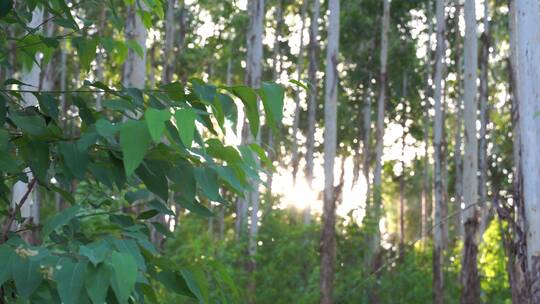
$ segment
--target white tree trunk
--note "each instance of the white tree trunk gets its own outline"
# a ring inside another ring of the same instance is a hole
[[[99,81],[104,82],[104,68],[105,54],[104,50],[98,49],[98,53],[96,55],[96,80]],[[104,6],[101,11],[100,16],[98,32],[102,31],[105,29],[107,18],[106,20],[107,12]],[[96,110],[99,111],[102,109],[102,102],[103,94],[98,93],[96,97]]]
[[[298,169],[300,159],[298,149],[298,140],[297,136],[300,123],[300,112],[301,108],[300,103],[300,91],[297,91],[294,96],[295,102],[295,108],[293,120],[292,137],[292,153],[291,159],[293,171],[293,181],[296,182],[296,177]],[[305,15],[306,15],[307,6],[308,0],[303,0],[300,16],[301,16],[302,23],[300,31],[300,44],[297,64],[296,69],[296,80],[301,82],[301,77],[303,69],[304,59],[304,33],[306,21]]]
[[[517,76],[516,86],[519,105],[519,117],[521,136],[521,163],[523,182],[523,199],[525,208],[526,226],[527,256],[531,282],[531,303],[540,303],[540,189],[540,119],[539,115],[540,111],[540,64],[540,25],[538,21],[540,14],[540,3],[535,0],[516,0],[516,38],[517,64],[516,68]]]
[[[425,90],[425,104],[426,110],[423,116],[423,138],[425,146],[424,153],[424,164],[422,182],[421,213],[421,231],[422,239],[426,240],[428,232],[428,205],[429,197],[431,197],[431,191],[429,173],[429,124],[430,116],[429,118],[430,99],[432,88],[430,81],[431,81],[431,66],[432,62],[431,59],[432,49],[431,51],[433,29],[432,24],[432,1],[428,0],[426,6],[427,16],[428,38],[426,45],[426,64],[425,79],[426,83]]]
[[[364,130],[363,139],[363,161],[362,168],[365,181],[366,185],[366,195],[365,206],[369,206],[370,196],[371,195],[370,164],[372,159],[371,154],[371,126],[372,122],[371,118],[372,110],[372,98],[371,94],[372,88],[371,79],[371,74],[369,74],[367,87],[365,88],[367,91],[365,100],[365,104],[363,108],[363,132]]]
[[[317,76],[318,64],[317,55],[319,46],[318,41],[318,29],[319,25],[318,21],[320,13],[320,0],[314,0],[313,4],[310,28],[309,57],[309,67],[308,74],[310,85],[308,105],[308,129],[306,141],[306,171],[305,173],[308,185],[312,190],[314,159],[314,146],[315,142],[314,138],[316,123],[317,97]],[[307,204],[304,211],[304,224],[311,224],[311,206]]]
[[[132,5],[128,6],[128,15],[126,21],[125,36],[126,40],[133,40],[138,43],[143,51],[142,56],[139,56],[135,51],[130,48],[128,54],[124,67],[123,74],[123,84],[125,87],[132,88],[144,89],[146,78],[146,49],[147,31],[137,11],[140,9],[148,10],[144,1],[139,1]]]
[[[261,83],[262,71],[262,64],[263,48],[262,44],[263,32],[264,10],[264,0],[250,0],[249,5],[250,21],[248,34],[247,38],[248,52],[245,83],[249,86],[255,88],[259,88]],[[251,185],[253,190],[245,194],[246,201],[243,207],[247,210],[247,206],[251,205],[251,213],[250,218],[248,252],[250,260],[249,259],[248,271],[251,272],[255,269],[255,256],[257,248],[257,240],[259,220],[259,184],[256,180],[252,180]],[[250,132],[248,125],[244,123],[243,138],[243,143],[258,142],[260,139],[260,131],[255,139]]]
[[[461,276],[462,290],[461,303],[479,303],[479,292],[480,288],[477,265],[478,241],[477,233],[478,231],[478,212],[477,208],[478,198],[478,180],[477,176],[478,166],[478,144],[476,128],[477,116],[477,44],[477,26],[474,0],[465,0],[465,25],[464,62],[464,103],[465,149],[463,168],[463,197],[466,210],[464,210],[464,249]]]
[[[436,0],[436,11],[437,27],[436,34],[437,44],[435,57],[434,94],[434,104],[435,116],[433,133],[434,133],[433,143],[434,147],[434,191],[435,195],[434,210],[434,225],[436,225],[433,232],[434,241],[433,256],[433,287],[434,303],[443,303],[443,293],[444,288],[443,277],[444,238],[444,226],[442,223],[444,211],[445,197],[443,183],[442,169],[443,157],[442,153],[443,129],[443,108],[442,104],[444,59],[445,49],[445,16],[444,11],[445,9],[444,0]]]
[[[325,124],[324,135],[324,174],[325,178],[324,189],[324,202],[322,220],[321,251],[321,270],[320,277],[321,303],[332,303],[332,297],[335,257],[335,212],[336,204],[334,190],[334,163],[336,155],[337,141],[337,100],[338,78],[337,69],[339,50],[339,28],[340,4],[339,0],[329,0],[329,15],[327,53],[326,59],[325,88],[325,111],[324,120]]]
[[[39,224],[39,201],[37,195],[37,191],[34,190],[20,209],[21,215],[24,218],[32,217],[32,222],[35,224]],[[40,85],[40,79],[41,69],[38,65],[34,63],[29,70],[23,70],[21,81],[29,85],[30,86],[21,86],[22,90],[36,91]],[[11,207],[14,208],[21,200],[28,189],[28,183],[18,181],[13,185],[12,192],[12,196]],[[36,8],[32,14],[32,21],[26,25],[30,28],[35,28],[43,22],[43,9]],[[24,102],[23,107],[38,106],[38,102],[35,96],[31,93],[22,93],[23,101]],[[25,168],[27,175],[28,181],[34,178],[30,168]],[[36,54],[36,61],[40,60],[40,54]]]

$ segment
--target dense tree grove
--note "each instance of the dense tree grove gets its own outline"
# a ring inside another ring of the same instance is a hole
[[[239,0],[0,0],[0,303],[540,303],[540,2],[536,0]]]

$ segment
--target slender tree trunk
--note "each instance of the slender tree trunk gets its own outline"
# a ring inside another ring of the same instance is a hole
[[[174,7],[176,0],[167,0],[167,5],[165,25],[165,33],[164,58],[165,62],[163,68],[161,81],[164,83],[168,83],[172,81],[172,78],[174,69],[173,58],[175,57],[173,52],[174,42],[174,28],[175,24],[174,19]]]
[[[124,65],[123,76],[123,86],[128,87],[144,89],[146,78],[146,47],[147,31],[140,17],[136,12],[139,4],[141,9],[146,10],[147,8],[144,1],[141,1],[129,6],[128,5],[125,32],[125,40],[133,40],[139,44],[143,52],[142,56],[139,56],[131,47],[128,51],[128,55]]]
[[[375,231],[371,237],[368,258],[368,263],[375,269],[377,265],[371,265],[375,261],[380,249],[379,247],[380,239],[379,223],[382,207],[382,196],[381,192],[382,178],[382,158],[383,150],[384,128],[385,107],[386,99],[387,75],[388,40],[390,17],[390,2],[387,0],[383,0],[383,12],[381,38],[380,69],[379,82],[379,93],[377,105],[376,138],[375,163],[373,193],[373,225]],[[377,302],[376,298],[371,300]]]
[[[464,114],[465,136],[465,151],[463,173],[463,196],[466,210],[463,212],[464,216],[464,243],[463,260],[461,274],[462,293],[461,298],[462,303],[480,303],[480,285],[477,265],[478,243],[478,237],[477,235],[479,226],[478,217],[478,210],[476,206],[478,203],[478,180],[477,176],[478,164],[478,143],[476,131],[477,111],[477,87],[476,83],[477,79],[477,29],[475,7],[475,0],[465,0],[465,24],[464,65]]]
[[[263,49],[262,45],[264,13],[264,0],[250,0],[248,9],[250,17],[250,21],[247,39],[247,44],[248,48],[245,81],[248,86],[255,88],[259,88],[261,83]],[[257,249],[257,239],[259,219],[259,184],[254,179],[251,183],[252,191],[245,193],[245,200],[241,200],[241,206],[247,212],[247,207],[251,206],[251,212],[248,239],[248,255],[247,270],[250,274],[254,272],[256,266],[255,261],[255,256]],[[242,140],[243,144],[260,141],[260,131],[255,139],[250,132],[246,122],[243,129]],[[255,282],[252,276],[249,282],[248,288],[253,296],[255,290]]]
[[[366,196],[365,207],[369,206],[370,202],[371,188],[370,169],[371,157],[371,122],[372,102],[371,91],[372,87],[371,82],[371,73],[368,77],[368,82],[366,88],[367,92],[366,93],[365,103],[363,109],[363,132],[364,130],[363,139],[363,163],[362,168],[366,186]]]
[[[99,81],[104,82],[104,68],[105,52],[98,48],[98,52],[96,55],[96,80]],[[107,15],[107,11],[105,5],[101,10],[100,15],[98,31],[100,34],[105,29],[107,18],[106,20]],[[100,111],[102,107],[102,100],[103,94],[98,93],[96,97],[96,111]]]
[[[463,83],[462,79],[461,40],[461,33],[459,29],[459,21],[461,13],[461,7],[460,0],[456,0],[455,3],[455,56],[457,89],[456,96],[456,115],[455,119],[456,123],[455,134],[454,154],[455,176],[455,180],[454,189],[456,210],[462,210],[463,194],[463,186],[462,177],[463,171],[462,140],[463,115],[462,100],[462,95]],[[460,212],[456,217],[456,226],[460,236],[464,235],[463,230],[462,215]]]
[[[402,139],[401,137],[402,148],[402,152],[400,161],[402,170],[399,180],[399,189],[400,193],[399,208],[399,228],[400,232],[399,235],[400,257],[403,257],[404,253],[405,237],[405,179],[406,175],[405,170],[405,160],[406,138],[407,133],[406,129],[407,103],[407,92],[408,82],[407,75],[405,72],[403,75],[402,102],[403,108],[401,115]]]
[[[519,122],[521,134],[521,163],[523,183],[522,190],[526,221],[526,237],[528,270],[531,282],[531,303],[540,303],[540,219],[540,160],[540,120],[537,115],[540,111],[540,56],[540,25],[537,20],[540,15],[540,4],[534,0],[516,0],[516,34],[515,38],[517,55],[517,64],[516,68],[517,76],[516,86],[519,105]]]
[[[338,78],[337,69],[339,49],[339,30],[340,0],[329,0],[329,13],[328,36],[325,83],[325,108],[324,155],[324,173],[325,177],[324,198],[323,214],[322,219],[321,252],[321,269],[320,276],[321,304],[329,304],[333,302],[332,297],[334,277],[335,252],[336,248],[335,231],[335,213],[336,205],[334,189],[334,161],[336,156],[337,140],[337,100]]]
[[[431,195],[430,179],[429,175],[429,123],[430,119],[429,114],[429,109],[431,105],[429,98],[432,92],[432,88],[430,82],[431,78],[432,52],[431,48],[432,42],[432,38],[431,40],[433,30],[432,27],[432,0],[427,0],[427,16],[428,38],[426,48],[427,48],[426,55],[426,66],[425,79],[426,83],[425,92],[425,99],[424,103],[426,108],[425,114],[423,116],[423,132],[425,148],[424,151],[424,164],[422,180],[421,214],[421,232],[423,241],[427,239],[428,229],[428,218],[429,216],[428,207]]]
[[[293,121],[292,138],[292,154],[291,158],[293,171],[293,181],[296,182],[296,177],[298,169],[300,159],[298,149],[298,140],[297,136],[300,122],[300,91],[297,91],[294,96],[295,102],[295,109]],[[308,0],[304,0],[301,9],[301,18],[302,22],[300,36],[300,43],[297,66],[296,69],[296,80],[300,82],[303,69],[304,57],[304,32],[306,21],[305,17],[307,8]]]
[[[489,77],[488,73],[489,69],[489,55],[490,35],[489,12],[489,1],[484,0],[484,16],[483,21],[484,31],[481,37],[482,44],[480,60],[480,87],[479,106],[480,110],[479,115],[480,124],[479,137],[479,184],[479,191],[478,189],[481,215],[480,220],[480,231],[479,235],[481,236],[489,224],[489,215],[491,210],[491,204],[488,204],[487,190],[488,172],[487,138],[488,135],[487,126],[489,122],[489,106],[488,102],[489,94]],[[487,221],[481,221],[484,217]]]
[[[435,111],[434,132],[434,137],[433,141],[434,147],[434,177],[435,197],[434,236],[433,263],[433,296],[434,303],[443,303],[444,292],[443,273],[444,241],[444,229],[442,222],[444,214],[445,196],[443,186],[442,168],[443,158],[442,152],[443,130],[443,108],[442,103],[444,59],[445,47],[445,16],[444,11],[445,9],[444,0],[436,0],[436,7],[437,31],[436,29],[437,44],[435,58],[435,66],[434,83],[435,87],[434,94],[434,107]]]
[[[309,67],[308,74],[310,85],[308,105],[308,129],[306,141],[306,172],[305,172],[308,185],[312,190],[314,159],[314,146],[315,142],[314,138],[316,123],[317,97],[317,80],[318,60],[317,60],[319,44],[318,43],[318,22],[320,11],[320,0],[314,0],[313,4],[310,31],[309,54]],[[310,204],[307,204],[304,213],[304,222],[306,225],[311,223],[311,208]]]

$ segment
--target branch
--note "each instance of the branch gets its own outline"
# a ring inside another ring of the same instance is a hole
[[[3,227],[2,236],[0,240],[0,244],[2,244],[6,242],[8,238],[8,236],[9,230],[18,213],[19,213],[22,206],[28,198],[34,186],[37,181],[38,180],[34,177],[30,182],[28,185],[27,191],[26,192],[23,196],[18,204],[16,204],[15,209],[10,212],[7,220]]]

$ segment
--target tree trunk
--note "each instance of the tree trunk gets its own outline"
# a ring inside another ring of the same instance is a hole
[[[442,105],[444,57],[445,49],[445,16],[444,11],[445,9],[444,0],[436,0],[436,7],[437,31],[436,29],[437,44],[435,57],[434,92],[434,107],[435,113],[433,146],[434,144],[434,191],[435,195],[434,218],[434,238],[433,261],[433,303],[444,303],[444,298],[443,268],[444,246],[444,230],[443,219],[445,206],[445,196],[443,186],[442,166],[443,160],[442,142],[443,140],[443,107]]]
[[[525,212],[522,191],[521,144],[521,134],[519,122],[519,98],[517,89],[518,74],[516,70],[517,66],[517,56],[516,29],[517,21],[515,0],[509,0],[509,37],[510,43],[509,70],[509,90],[512,101],[512,125],[513,147],[513,158],[514,162],[513,171],[513,199],[514,205],[511,209],[513,216],[507,220],[512,229],[507,240],[508,269],[512,294],[512,303],[520,303],[529,304],[531,299],[530,292],[530,281],[527,264],[527,247],[524,232],[526,231],[525,224]]]
[[[38,225],[40,217],[40,208],[38,191],[34,188],[20,210],[21,217],[29,219],[29,225]],[[23,67],[22,77],[21,78],[22,82],[30,86],[21,85],[21,90],[37,91],[40,84],[41,67],[34,62],[31,67]],[[28,183],[18,181],[13,185],[12,192],[11,208],[15,208],[28,189]],[[31,21],[26,25],[30,28],[35,28],[43,22],[43,9],[36,8],[33,12]],[[27,107],[38,106],[38,102],[35,96],[31,93],[22,93],[24,103],[23,107]],[[38,241],[36,234],[31,233],[24,237],[30,244],[36,244]],[[30,168],[25,168],[26,174],[29,182],[34,178]],[[36,54],[35,59],[39,62],[40,54]]]
[[[402,258],[404,254],[405,236],[405,179],[406,175],[405,170],[405,161],[406,137],[407,133],[406,129],[407,103],[407,90],[408,84],[407,79],[407,75],[405,72],[403,75],[402,102],[403,110],[401,114],[401,118],[402,136],[401,140],[402,148],[402,152],[400,161],[402,170],[399,179],[399,190],[400,194],[399,205],[399,239],[400,257]]]
[[[309,58],[309,66],[308,75],[310,84],[309,88],[308,113],[308,129],[306,141],[306,171],[305,173],[308,185],[312,190],[314,159],[314,146],[315,142],[314,137],[316,125],[317,97],[317,78],[318,62],[317,58],[319,45],[318,42],[318,23],[320,12],[320,0],[314,0],[310,27]],[[307,225],[311,223],[311,208],[310,204],[307,204],[304,211],[304,223]]]
[[[162,74],[162,83],[171,83],[174,69],[174,63],[173,58],[175,57],[173,52],[174,42],[174,28],[175,24],[174,19],[174,7],[176,0],[167,0],[167,5],[165,25],[165,31],[164,60],[164,64]]]
[[[432,1],[428,0],[426,6],[427,16],[428,38],[426,48],[427,48],[426,55],[426,66],[425,79],[426,83],[425,92],[425,98],[424,105],[426,108],[425,114],[423,116],[423,138],[425,146],[424,151],[424,164],[422,180],[421,214],[421,234],[424,241],[427,239],[428,229],[428,218],[429,216],[428,207],[431,195],[430,179],[429,172],[429,123],[430,119],[429,114],[430,102],[429,98],[432,92],[432,88],[430,83],[431,77],[432,52],[431,48],[432,42],[431,38],[433,30],[432,27]]]
[[[488,103],[489,93],[488,75],[489,61],[489,46],[490,42],[489,19],[489,1],[484,0],[484,18],[483,22],[484,28],[484,32],[482,36],[482,46],[480,60],[480,92],[479,103],[480,111],[479,116],[480,120],[479,141],[479,169],[480,173],[479,178],[479,202],[482,208],[482,214],[488,213],[487,196],[488,161],[487,150],[487,125],[489,121],[489,107]],[[480,226],[487,226],[487,223],[482,223],[481,221]]]
[[[123,84],[125,87],[132,88],[144,89],[146,78],[146,48],[147,30],[144,26],[140,17],[136,12],[139,7],[135,7],[139,5],[141,9],[146,10],[147,8],[144,1],[140,1],[133,5],[128,6],[127,11],[127,15],[125,31],[125,36],[126,40],[134,40],[141,48],[143,52],[143,56],[139,56],[133,49],[129,48],[127,58],[124,65],[123,76]]]
[[[377,259],[373,259],[379,252],[380,239],[379,222],[382,205],[381,184],[382,186],[382,158],[383,150],[384,128],[385,107],[386,99],[387,75],[388,40],[390,17],[390,2],[387,0],[383,0],[383,14],[382,21],[381,42],[379,88],[379,93],[377,105],[376,138],[375,163],[373,193],[373,227],[375,231],[371,237],[368,261],[370,265]]]
[[[463,140],[462,135],[463,119],[462,96],[463,82],[462,80],[461,33],[459,29],[459,20],[461,12],[461,8],[460,1],[456,1],[455,4],[455,45],[456,85],[457,90],[456,95],[456,115],[455,120],[456,124],[455,131],[454,157],[455,173],[454,193],[456,210],[462,210],[463,194],[463,188],[462,175],[463,169],[462,142]],[[463,229],[462,213],[460,212],[456,217],[456,226],[460,236],[464,236]]]
[[[264,0],[250,0],[248,9],[250,17],[249,29],[247,37],[247,47],[248,45],[245,81],[247,85],[253,88],[259,88],[261,83],[262,70],[263,45],[262,47],[264,12]],[[246,209],[246,214],[249,205],[251,208],[250,223],[248,237],[248,254],[249,258],[246,267],[249,274],[253,273],[256,267],[255,260],[255,256],[257,248],[257,240],[259,217],[259,183],[255,180],[251,180],[252,191],[245,193],[245,199],[241,203],[241,207]],[[260,141],[260,131],[255,139],[249,130],[249,126],[245,122],[243,130],[242,139],[243,144],[246,144]],[[255,282],[252,276],[249,282],[248,288],[253,296],[255,290]]]
[[[298,140],[297,136],[300,122],[300,91],[297,91],[294,96],[295,102],[295,110],[293,119],[292,138],[292,154],[291,158],[293,173],[293,181],[295,184],[300,159],[298,149]],[[307,7],[308,0],[304,0],[301,9],[301,14],[300,14],[302,22],[300,36],[300,43],[297,66],[296,67],[296,80],[301,82],[301,77],[303,68],[304,58],[304,31],[306,22],[305,18]]]
[[[519,122],[521,134],[521,163],[523,183],[522,190],[527,230],[526,235],[528,269],[531,282],[531,303],[540,303],[540,219],[540,164],[540,124],[538,116],[540,112],[540,63],[540,25],[537,20],[540,15],[540,4],[534,0],[516,0],[516,34],[515,38],[517,55],[517,64],[516,68],[517,76],[516,86],[519,105]]]
[[[365,204],[366,208],[370,203],[371,187],[370,171],[371,155],[371,115],[372,109],[371,86],[371,74],[369,74],[368,79],[368,83],[366,89],[367,90],[366,94],[365,103],[363,109],[363,132],[364,130],[363,139],[363,161],[362,168],[366,186],[366,199]]]
[[[96,80],[99,81],[104,82],[104,68],[105,52],[99,49],[96,55]],[[105,29],[107,18],[107,11],[105,6],[101,10],[98,31],[101,35],[101,32]],[[96,111],[100,111],[102,107],[102,101],[103,95],[99,92],[96,97]]]
[[[465,149],[463,173],[463,196],[466,210],[464,210],[464,240],[463,259],[461,271],[461,280],[462,288],[461,303],[480,303],[480,285],[477,264],[479,216],[477,207],[478,201],[478,180],[477,176],[478,164],[478,144],[476,131],[477,111],[477,87],[476,83],[477,79],[477,29],[475,7],[475,0],[465,0],[465,28],[464,61],[464,114],[465,136]]]
[[[333,302],[332,297],[334,277],[335,252],[336,248],[335,231],[335,213],[336,205],[334,189],[334,161],[336,156],[337,140],[337,101],[338,77],[337,70],[339,46],[339,30],[340,0],[329,0],[329,13],[328,36],[325,83],[325,115],[324,120],[325,124],[324,137],[324,173],[325,179],[322,222],[321,249],[321,267],[320,276],[321,304],[329,304]]]

